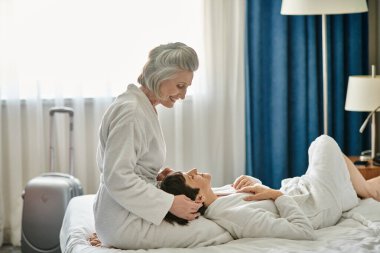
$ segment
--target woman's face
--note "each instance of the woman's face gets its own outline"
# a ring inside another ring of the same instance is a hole
[[[211,188],[211,175],[207,173],[200,173],[196,170],[198,169],[193,169],[183,173],[184,178],[185,176],[186,184],[189,186],[193,188],[199,188],[201,192],[205,192]]]
[[[187,89],[191,84],[193,77],[193,72],[189,71],[180,71],[171,79],[162,81],[160,87],[159,91],[161,96],[160,103],[164,106],[168,108],[172,108],[177,99],[184,99],[187,91]]]

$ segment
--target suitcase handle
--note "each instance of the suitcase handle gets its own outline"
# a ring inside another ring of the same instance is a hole
[[[52,116],[56,113],[68,113],[70,117],[73,117],[74,113],[74,110],[72,108],[68,107],[52,107],[54,108],[50,108],[49,112],[50,116]]]
[[[65,113],[69,115],[69,121],[70,119],[69,126],[69,173],[70,175],[74,175],[74,157],[73,136],[73,121],[74,111],[72,108],[68,107],[53,107],[49,109],[50,121],[50,166],[49,171],[51,172],[55,170],[54,165],[55,165],[54,146],[54,140],[55,140],[53,132],[54,128],[54,122],[53,118],[56,113]]]

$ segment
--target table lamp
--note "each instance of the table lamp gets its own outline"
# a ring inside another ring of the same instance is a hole
[[[326,23],[326,15],[333,14],[344,14],[366,12],[368,11],[366,0],[282,0],[281,13],[283,15],[322,15],[322,41],[323,63],[323,102],[324,134],[328,134],[328,81],[327,64],[328,66],[327,57],[327,46]]]
[[[361,127],[359,131],[362,133],[368,123],[370,118],[372,118],[371,127],[371,157],[369,158],[374,158],[376,154],[375,146],[376,136],[376,121],[375,116],[377,111],[380,110],[380,76],[375,74],[375,66],[372,66],[372,76],[351,76],[349,77],[347,93],[346,97],[345,110],[350,111],[366,112],[370,112],[368,116]]]

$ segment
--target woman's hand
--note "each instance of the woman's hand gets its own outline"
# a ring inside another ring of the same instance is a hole
[[[204,204],[200,203],[197,203],[193,201],[189,198],[184,195],[175,195],[173,203],[169,211],[170,212],[177,217],[185,219],[189,221],[193,220],[199,217],[200,213],[199,214],[198,209]]]
[[[236,192],[245,193],[251,193],[254,195],[246,197],[243,199],[247,201],[258,200],[265,200],[270,199],[275,200],[284,194],[281,191],[272,189],[266,186],[265,186],[258,184],[253,185],[255,186],[251,186],[245,187]]]
[[[262,183],[261,182],[252,177],[245,175],[241,175],[236,179],[232,185],[236,190],[239,190],[243,188],[248,186],[252,186],[258,183]]]
[[[157,181],[161,181],[169,174],[173,172],[174,172],[174,170],[170,168],[166,168],[162,170],[158,173],[158,174],[156,178]]]

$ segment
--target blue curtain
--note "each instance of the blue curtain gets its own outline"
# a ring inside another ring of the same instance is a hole
[[[280,14],[281,0],[247,0],[246,49],[246,173],[259,178],[266,184],[272,187],[279,187],[282,179],[301,175],[306,171],[308,163],[307,151],[311,141],[323,133],[322,58],[321,16],[284,16]],[[369,134],[359,134],[359,129],[366,115],[362,113],[345,112],[344,108],[348,78],[351,75],[368,74],[368,27],[367,14],[329,15],[327,19],[329,78],[329,135],[333,137],[347,155],[359,155],[362,150],[369,147]]]

